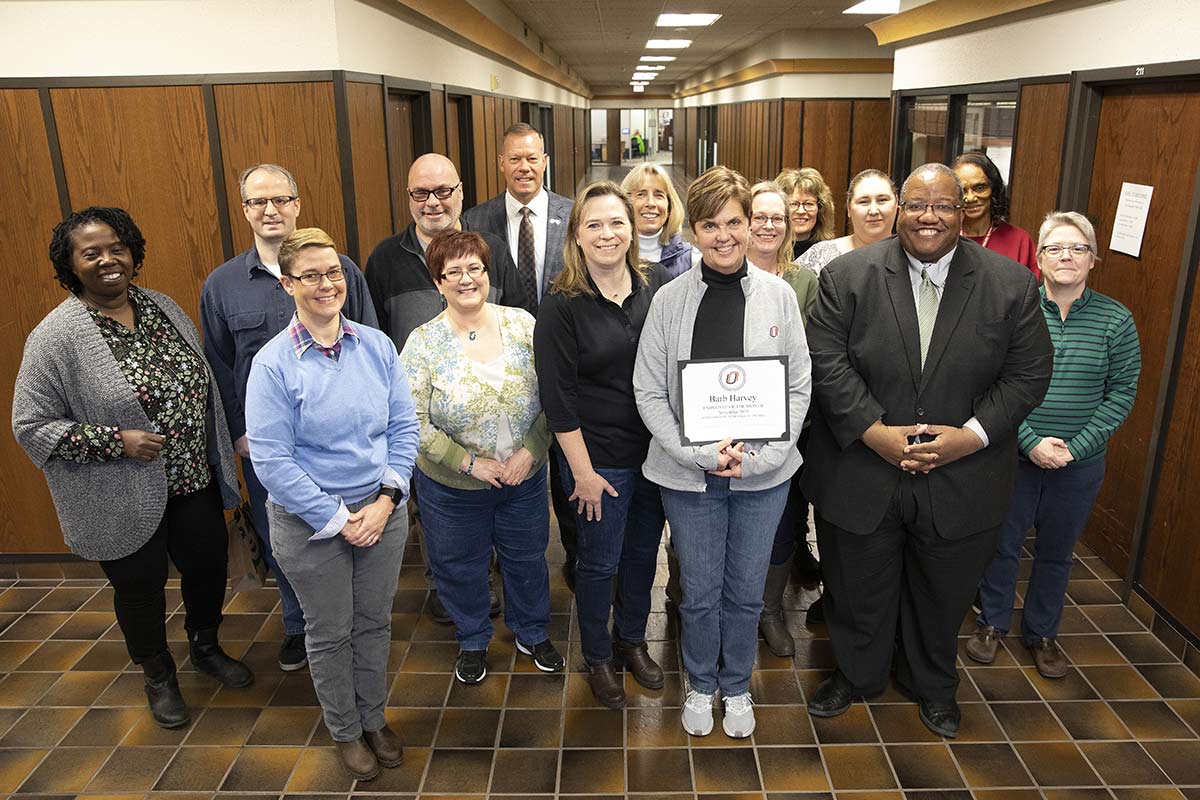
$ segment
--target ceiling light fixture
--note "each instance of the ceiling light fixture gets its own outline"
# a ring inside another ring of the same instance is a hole
[[[864,0],[851,7],[844,10],[842,14],[855,14],[874,15],[895,14],[899,12],[900,0]]]
[[[644,85],[634,85],[633,88],[633,92],[638,93],[644,93],[645,88]]]
[[[641,62],[669,62],[677,60],[675,56],[650,55],[643,55],[640,59]]]
[[[651,73],[635,72],[632,76],[632,80],[637,81],[647,81],[656,79],[658,77],[657,73]]]
[[[636,69],[640,71],[659,71],[667,69],[662,65],[656,65],[638,64]]]
[[[647,41],[646,45],[646,49],[686,49],[692,44],[692,40],[684,39],[652,39]]]
[[[656,27],[702,27],[711,25],[716,21],[721,18],[722,14],[706,13],[665,13],[659,15],[656,22]]]

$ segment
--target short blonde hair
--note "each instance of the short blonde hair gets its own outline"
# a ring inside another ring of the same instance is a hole
[[[785,193],[785,198],[796,192],[809,194],[817,198],[819,207],[816,222],[809,238],[814,242],[833,239],[837,236],[834,203],[832,192],[819,171],[811,167],[799,168],[789,168],[780,172],[775,181]]]
[[[666,221],[659,235],[659,243],[665,245],[681,230],[684,216],[682,203],[666,171],[659,164],[648,163],[635,166],[626,176],[621,184],[621,189],[632,199],[633,193],[653,178],[661,182],[667,194],[669,207]]]
[[[746,178],[736,171],[724,166],[714,166],[706,171],[690,184],[687,193],[687,214],[689,226],[694,230],[697,223],[701,220],[714,218],[726,203],[733,200],[740,205],[748,221],[752,213],[750,186]]]
[[[1037,255],[1041,256],[1041,251],[1049,234],[1058,227],[1067,226],[1075,227],[1084,236],[1092,250],[1093,256],[1098,257],[1097,241],[1094,227],[1088,218],[1079,212],[1055,210],[1047,214],[1039,230],[1037,246]]]
[[[752,207],[754,198],[764,194],[776,194],[784,204],[785,235],[781,240],[776,251],[776,264],[780,275],[798,266],[792,260],[793,233],[790,215],[788,211],[788,199],[782,188],[775,181],[763,181],[754,185],[751,190],[751,201]]]
[[[281,243],[278,255],[278,262],[282,273],[290,275],[290,266],[301,250],[312,247],[325,247],[337,250],[335,243],[326,232],[318,228],[301,228],[288,235]]]
[[[640,260],[632,204],[628,197],[617,184],[611,181],[599,181],[591,184],[579,192],[574,201],[569,218],[563,250],[563,267],[552,283],[551,290],[572,298],[580,294],[595,295],[588,281],[587,266],[581,249],[575,239],[582,224],[585,204],[592,200],[607,196],[617,197],[625,210],[630,230],[630,242],[624,261],[644,286],[647,282],[648,265]]]

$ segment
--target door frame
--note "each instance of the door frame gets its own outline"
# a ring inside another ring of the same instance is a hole
[[[1200,79],[1200,60],[1190,60],[1071,72],[1063,156],[1058,196],[1058,208],[1085,213],[1089,199],[1104,90],[1113,87],[1181,80]],[[1173,414],[1187,325],[1196,284],[1195,264],[1200,256],[1200,169],[1199,165],[1193,184],[1188,226],[1178,275],[1175,302],[1172,310],[1161,383],[1163,389],[1156,401],[1147,454],[1149,469],[1143,487],[1130,545],[1130,564],[1124,579],[1122,601],[1127,604],[1138,582],[1146,551],[1146,532],[1149,526],[1163,464],[1165,434]]]

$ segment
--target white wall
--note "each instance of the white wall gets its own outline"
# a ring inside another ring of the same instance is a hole
[[[1200,3],[1196,0],[1113,0],[1095,5],[1051,14],[896,49],[893,87],[899,89],[967,84],[1046,75],[1065,74],[1074,71],[1185,60],[1200,59]]]
[[[878,46],[873,35],[865,28],[848,30],[786,30],[769,36],[760,42],[705,70],[687,77],[679,86],[684,90],[721,77],[769,59],[864,58],[886,58],[892,55],[892,48]]]
[[[606,100],[593,100],[589,106],[594,109],[638,109],[671,108],[676,107],[676,101],[670,98],[648,99],[634,95],[634,99]]]
[[[788,74],[688,97],[676,102],[676,107],[689,107],[757,100],[772,100],[782,98],[885,98],[891,96],[892,74],[856,74]]]

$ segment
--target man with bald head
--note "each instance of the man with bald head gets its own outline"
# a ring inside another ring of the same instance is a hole
[[[953,172],[942,164],[926,164],[904,181],[895,237],[838,257],[821,272],[818,298],[807,323],[815,410],[803,489],[815,507],[825,589],[824,612],[838,669],[810,697],[809,712],[822,718],[842,714],[855,699],[884,691],[894,662],[897,686],[918,701],[921,721],[939,736],[956,737],[960,718],[956,697],[957,634],[995,544],[1010,499],[1017,461],[1016,434],[1020,422],[1041,402],[1050,382],[1053,354],[1034,275],[1017,263],[961,237],[962,189]]]
[[[413,220],[403,232],[384,239],[376,246],[366,262],[366,276],[382,331],[390,336],[400,352],[413,330],[442,312],[443,303],[426,266],[424,251],[434,235],[447,229],[460,229],[463,200],[462,182],[453,163],[441,154],[431,153],[418,157],[411,166],[408,177],[409,208]],[[500,237],[482,231],[490,250],[490,283],[489,302],[516,307],[525,307],[525,297],[507,246]]]

